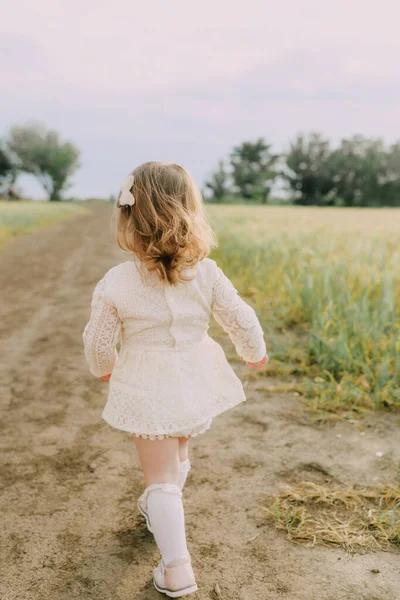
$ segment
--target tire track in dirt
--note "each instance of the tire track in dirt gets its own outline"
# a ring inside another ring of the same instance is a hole
[[[154,600],[161,597],[151,586],[151,572],[158,558],[154,543],[137,512],[135,502],[142,489],[142,475],[128,436],[107,426],[100,418],[108,387],[89,375],[83,354],[82,331],[87,320],[94,285],[110,267],[127,258],[115,245],[109,227],[110,207],[102,203],[90,203],[90,214],[68,220],[46,231],[23,236],[8,246],[0,257],[0,287],[4,296],[0,306],[1,394],[1,480],[3,488],[0,507],[4,518],[0,586],[1,597],[7,600],[65,600],[75,598],[102,600]],[[247,389],[248,402],[215,419],[210,431],[192,441],[192,468],[185,493],[187,532],[200,589],[194,597],[204,600],[258,600],[284,598],[291,600],[395,600],[400,588],[398,554],[380,553],[348,558],[342,550],[333,548],[308,548],[292,544],[263,519],[262,506],[267,495],[278,491],[283,484],[302,480],[376,484],[400,478],[399,419],[394,415],[371,415],[362,425],[367,435],[360,437],[360,426],[342,423],[327,427],[314,425],[298,399],[285,395],[261,394],[253,390],[255,382],[250,378]],[[385,461],[375,459],[375,450],[384,450]],[[371,568],[379,568],[380,574],[371,574]]]

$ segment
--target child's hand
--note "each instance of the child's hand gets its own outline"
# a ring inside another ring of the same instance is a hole
[[[111,377],[111,373],[109,374],[108,374],[99,378],[100,381],[105,381],[105,382],[109,381]]]
[[[264,355],[266,356],[260,361],[255,363],[245,361],[245,364],[249,366],[251,368],[257,368],[257,370],[262,370],[263,367],[268,364],[269,360],[269,359],[268,355]],[[241,357],[240,358],[241,360],[245,360]]]

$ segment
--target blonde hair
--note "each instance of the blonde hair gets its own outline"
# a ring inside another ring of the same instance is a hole
[[[172,163],[148,162],[136,168],[132,173],[134,179],[131,191],[135,199],[134,205],[119,206],[120,193],[115,209],[117,227],[116,236],[118,245],[122,249],[134,252],[150,271],[156,271],[160,279],[175,285],[180,281],[191,280],[195,275],[187,275],[182,272],[185,268],[194,267],[197,262],[209,254],[212,248],[217,246],[217,240],[207,220],[201,195],[190,176],[181,166]]]

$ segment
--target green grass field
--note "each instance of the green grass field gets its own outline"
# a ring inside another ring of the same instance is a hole
[[[213,255],[245,299],[254,306],[264,326],[271,362],[268,371],[269,376],[278,375],[282,381],[281,388],[302,393],[313,407],[336,413],[374,408],[400,409],[400,209],[352,209],[305,207],[209,206],[210,217],[218,236],[220,245]]]
[[[70,217],[86,209],[74,203],[68,203],[28,201],[16,201],[12,202],[0,201],[0,250],[10,241],[16,236],[23,233],[46,228],[59,221]]]

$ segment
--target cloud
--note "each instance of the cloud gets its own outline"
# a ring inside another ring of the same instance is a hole
[[[400,82],[397,60],[400,48],[397,26],[400,10],[396,0],[384,0],[373,5],[357,0],[350,3],[341,0],[329,5],[313,0],[305,0],[301,3],[285,0],[273,5],[262,0],[248,0],[247,4],[206,0],[199,4],[176,0],[135,3],[119,0],[113,2],[45,0],[13,0],[0,24],[0,51],[8,57],[2,74],[3,92],[0,98],[0,128],[4,133],[11,123],[37,119],[60,131],[65,138],[74,140],[83,150],[83,166],[75,179],[75,192],[82,195],[107,195],[118,187],[119,179],[137,163],[150,159],[169,159],[181,162],[190,169],[200,183],[221,157],[226,156],[233,145],[243,140],[263,136],[274,142],[279,151],[299,131],[319,130],[335,139],[358,132],[368,135],[382,135],[391,140],[400,136],[400,117],[398,113]]]

